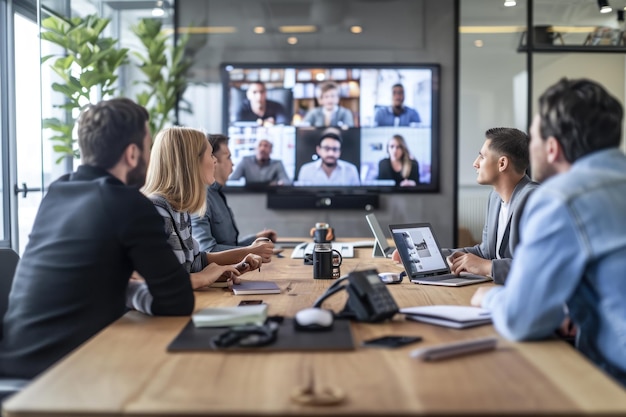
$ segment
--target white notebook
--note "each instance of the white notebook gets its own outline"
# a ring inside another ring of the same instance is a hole
[[[192,321],[196,327],[220,327],[241,325],[250,324],[260,324],[264,323],[267,317],[267,304],[260,304],[258,305],[252,305],[233,307],[211,308],[207,308],[200,310],[192,315]]]
[[[412,307],[400,309],[400,313],[404,314],[407,319],[448,327],[460,329],[482,325],[491,323],[491,318],[490,311],[482,308],[467,306],[435,305],[433,306],[428,306]]]
[[[232,290],[235,295],[242,295],[265,294],[278,294],[281,292],[279,286],[275,282],[271,281],[264,281],[242,280],[240,284],[236,284],[232,285]]]

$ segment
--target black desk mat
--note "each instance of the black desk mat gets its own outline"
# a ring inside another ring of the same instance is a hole
[[[273,344],[252,348],[232,347],[221,349],[215,349],[210,346],[210,339],[214,336],[226,332],[229,328],[195,327],[191,319],[188,323],[167,348],[167,352],[204,351],[243,351],[250,352],[257,351],[261,352],[278,351],[323,351],[354,350],[355,348],[349,320],[335,320],[332,329],[327,331],[307,331],[295,330],[292,318],[285,318],[278,330],[277,339]]]

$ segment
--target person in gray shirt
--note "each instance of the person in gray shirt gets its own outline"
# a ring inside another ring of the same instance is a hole
[[[215,177],[215,182],[207,188],[207,210],[203,216],[192,216],[192,234],[198,243],[201,251],[216,252],[232,249],[240,249],[247,253],[253,253],[261,256],[265,262],[270,261],[277,236],[276,230],[266,229],[255,234],[240,238],[238,229],[235,222],[233,213],[227,203],[226,197],[222,189],[233,168],[230,151],[228,147],[228,137],[224,135],[208,135],[209,141],[213,148],[213,154],[216,158]]]
[[[273,149],[273,145],[268,139],[262,139],[257,142],[256,154],[244,157],[237,165],[234,172],[230,177],[231,180],[238,180],[245,177],[246,184],[253,183],[265,183],[271,185],[289,185],[290,181],[283,164],[281,160],[274,160],[270,158]]]

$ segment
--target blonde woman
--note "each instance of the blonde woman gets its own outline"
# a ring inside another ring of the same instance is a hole
[[[393,179],[397,186],[405,187],[406,186],[414,186],[419,183],[419,166],[416,160],[412,159],[405,140],[401,135],[394,135],[389,141],[387,145],[387,150],[389,157],[379,161],[379,169],[377,179]]]
[[[172,127],[162,131],[156,136],[152,150],[146,181],[143,191],[153,203],[163,218],[168,241],[179,260],[190,273],[193,288],[197,289],[211,284],[224,276],[238,283],[240,274],[260,267],[262,260],[259,255],[249,254],[242,259],[240,255],[227,252],[209,253],[200,252],[198,244],[192,236],[190,213],[202,214],[206,209],[206,186],[214,182],[215,159],[212,153],[212,149],[203,132],[194,129],[182,127]]]

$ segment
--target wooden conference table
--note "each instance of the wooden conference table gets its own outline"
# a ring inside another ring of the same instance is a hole
[[[390,322],[379,324],[353,323],[352,328],[357,350],[344,352],[220,353],[215,352],[167,353],[166,347],[189,321],[189,317],[149,317],[131,311],[46,372],[23,391],[2,404],[5,416],[111,416],[124,415],[147,416],[254,415],[389,415],[534,414],[540,413],[587,414],[626,414],[626,391],[606,376],[566,343],[558,340],[516,344],[500,338],[498,350],[437,362],[422,362],[409,357],[409,352],[416,347],[496,335],[492,325],[460,330],[407,321],[400,314]],[[243,299],[262,299],[269,304],[269,314],[290,316],[310,305],[334,281],[312,280],[312,267],[303,265],[301,260],[290,259],[288,250],[283,258],[276,258],[257,272],[250,272],[243,278],[275,280],[282,289],[282,294],[235,296],[223,288],[196,292],[196,308],[211,306],[235,306]],[[436,304],[467,305],[477,286],[456,288],[414,285],[405,281],[401,284],[388,286],[400,307]],[[342,390],[346,399],[339,404],[328,406],[303,405],[294,401],[291,394],[301,386],[315,390],[328,388]],[[356,249],[356,258],[343,260],[342,274],[357,269],[377,268],[381,272],[402,270],[389,260],[371,258],[371,248]],[[387,334],[422,335],[423,342],[398,349],[371,349],[358,346],[362,340]],[[341,293],[327,300],[323,306],[340,310],[347,296]]]

